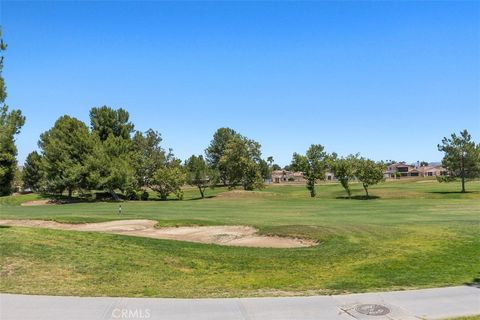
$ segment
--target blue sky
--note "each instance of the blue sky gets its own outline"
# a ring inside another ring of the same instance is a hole
[[[328,151],[346,155],[357,152],[377,160],[385,159],[438,161],[442,158],[436,147],[443,137],[466,127],[479,142],[480,131],[480,2],[93,2],[31,2],[1,1],[1,24],[9,47],[5,57],[4,75],[8,91],[7,103],[12,107],[21,108],[28,120],[17,140],[20,162],[36,147],[39,134],[50,128],[60,115],[69,114],[87,122],[90,107],[104,105],[127,108],[138,130],[155,129],[162,133],[164,148],[172,147],[176,155],[182,158],[203,152],[217,127],[228,126],[262,143],[264,157],[272,155],[280,165],[289,164],[293,152],[304,152],[312,142],[323,144]]]

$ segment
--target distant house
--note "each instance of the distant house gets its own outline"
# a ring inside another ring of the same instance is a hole
[[[272,173],[272,182],[275,183],[286,182],[288,178],[288,177],[287,173],[290,171],[280,170],[273,170]]]
[[[425,177],[440,176],[444,176],[448,175],[448,171],[444,168],[441,166],[423,166],[425,167],[420,167],[419,169],[421,173],[421,176]]]
[[[398,176],[409,176],[409,171],[410,171],[415,167],[406,164],[404,163],[395,163],[388,166],[386,171],[384,173],[384,177],[387,178],[395,178]]]
[[[304,177],[302,172],[298,172],[283,170],[274,170],[272,173],[272,182],[275,183],[304,183],[305,181]],[[335,176],[330,172],[326,172],[325,178],[327,181],[331,181],[336,180]]]
[[[326,172],[326,181],[332,181],[336,180],[336,178],[332,172]]]
[[[296,182],[304,182],[303,173],[284,170],[274,170],[272,173],[272,182],[275,183]]]
[[[440,176],[447,175],[447,170],[439,165],[427,166],[421,166],[409,165],[403,162],[399,162],[401,163],[397,163],[389,165],[384,173],[385,178],[410,177],[425,177]]]

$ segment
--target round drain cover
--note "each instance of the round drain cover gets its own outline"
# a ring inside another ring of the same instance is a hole
[[[385,306],[377,304],[361,304],[363,305],[359,305],[354,309],[358,312],[365,315],[376,316],[381,316],[386,315],[390,313],[390,309]]]

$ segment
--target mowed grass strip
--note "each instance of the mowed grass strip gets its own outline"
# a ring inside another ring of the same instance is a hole
[[[465,194],[457,194],[458,185],[415,181],[402,181],[378,185],[370,192],[379,198],[372,200],[346,200],[341,188],[335,184],[319,185],[319,197],[311,200],[304,186],[271,186],[262,191],[250,193],[237,192],[225,193],[224,188],[211,192],[212,198],[197,201],[195,190],[187,190],[185,201],[171,201],[125,202],[121,217],[116,213],[117,203],[82,203],[33,207],[21,207],[18,195],[15,200],[0,198],[1,219],[45,219],[76,223],[117,219],[144,218],[158,220],[161,225],[183,225],[236,224],[253,225],[265,234],[313,238],[320,242],[317,247],[296,249],[270,249],[230,247],[105,234],[28,228],[0,228],[0,291],[15,293],[93,296],[215,297],[297,295],[407,289],[454,285],[474,282],[480,275],[480,182],[472,182],[467,185],[472,192]],[[354,193],[361,196],[361,186],[353,185]]]

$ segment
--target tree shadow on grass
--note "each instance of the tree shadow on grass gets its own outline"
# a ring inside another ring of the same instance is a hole
[[[143,203],[152,202],[168,202],[183,201],[183,199],[173,198],[162,199],[160,198],[150,198],[147,200],[127,200],[130,202],[136,203],[140,203],[145,202]]]
[[[1,225],[0,224],[0,229],[5,228],[11,228],[11,226]]]
[[[48,199],[51,204],[65,204],[80,203],[95,202],[96,200],[91,198],[91,197],[82,196],[78,196],[76,195],[69,198],[69,197],[65,195],[40,193],[40,195],[42,199]]]
[[[442,195],[451,194],[465,194],[478,193],[475,191],[467,191],[463,192],[459,191],[431,191],[427,193],[436,194],[444,194]]]
[[[476,277],[470,282],[469,283],[465,283],[465,285],[479,288],[480,290],[480,275]]]
[[[358,196],[353,196],[349,198],[348,196],[339,196],[335,198],[338,199],[343,199],[350,200],[348,199],[355,200],[373,200],[381,198],[378,196],[371,196],[367,197],[363,195],[364,196],[360,196],[356,195]]]
[[[215,195],[212,195],[208,196],[203,197],[205,198],[199,197],[197,197],[188,199],[188,201],[196,200],[209,199],[214,198],[217,196]]]

